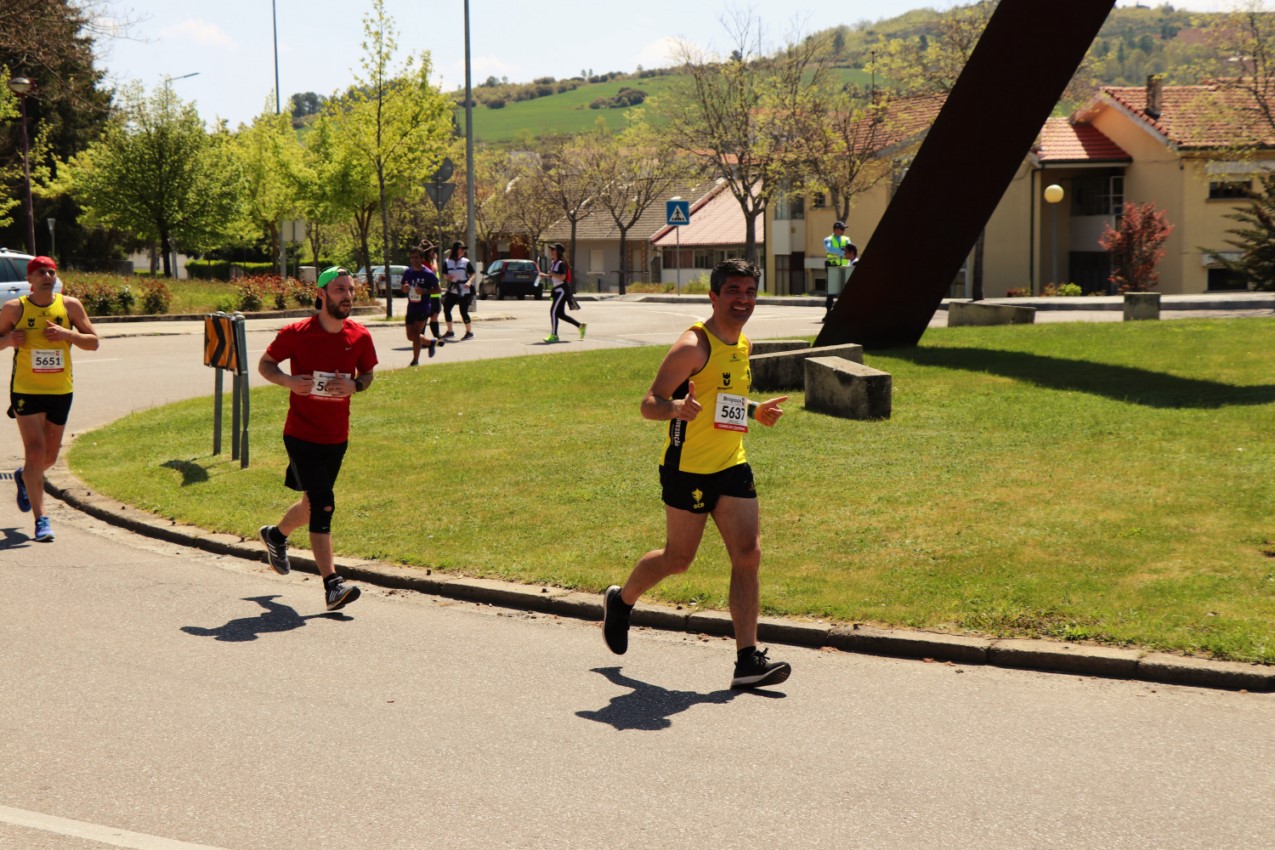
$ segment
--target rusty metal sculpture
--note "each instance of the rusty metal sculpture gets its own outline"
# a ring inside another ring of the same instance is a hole
[[[1064,4],[1045,4],[1035,0],[1001,0],[878,226],[846,288],[814,344],[820,346],[854,342],[875,349],[916,345],[1037,135],[1112,8],[1115,0],[1072,0]]]

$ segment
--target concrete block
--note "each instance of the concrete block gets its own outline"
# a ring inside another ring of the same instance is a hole
[[[1013,324],[1034,324],[1035,308],[1032,307],[967,301],[950,301],[948,305],[948,327],[967,326],[983,326]]]
[[[838,357],[861,364],[863,363],[863,348],[856,343],[814,348],[808,347],[800,349],[759,354],[755,353],[750,357],[750,367],[752,374],[752,391],[764,393],[803,388],[805,380],[804,363],[808,358],[821,356]]]
[[[808,349],[810,345],[806,340],[796,339],[766,339],[764,340],[752,340],[752,357],[757,357],[757,355]]]
[[[1123,321],[1154,320],[1160,319],[1160,292],[1130,292],[1123,295]]]
[[[890,374],[840,357],[813,357],[805,360],[805,408],[845,418],[865,420],[889,418],[891,414],[892,378]]]

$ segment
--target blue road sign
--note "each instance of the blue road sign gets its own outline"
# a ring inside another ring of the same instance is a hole
[[[689,224],[690,214],[690,202],[686,200],[670,200],[666,202],[666,214],[667,224],[671,226],[684,226]]]

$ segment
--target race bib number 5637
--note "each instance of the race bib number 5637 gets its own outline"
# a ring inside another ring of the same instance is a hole
[[[714,412],[714,428],[742,432],[748,432],[748,427],[746,423],[747,415],[747,400],[744,396],[722,393],[717,394]]]

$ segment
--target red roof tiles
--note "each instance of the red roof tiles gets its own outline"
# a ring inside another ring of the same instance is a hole
[[[1118,145],[1096,128],[1086,123],[1076,123],[1066,118],[1049,118],[1042,129],[1036,149],[1037,158],[1043,163],[1056,164],[1090,162],[1131,162],[1131,156]]]

